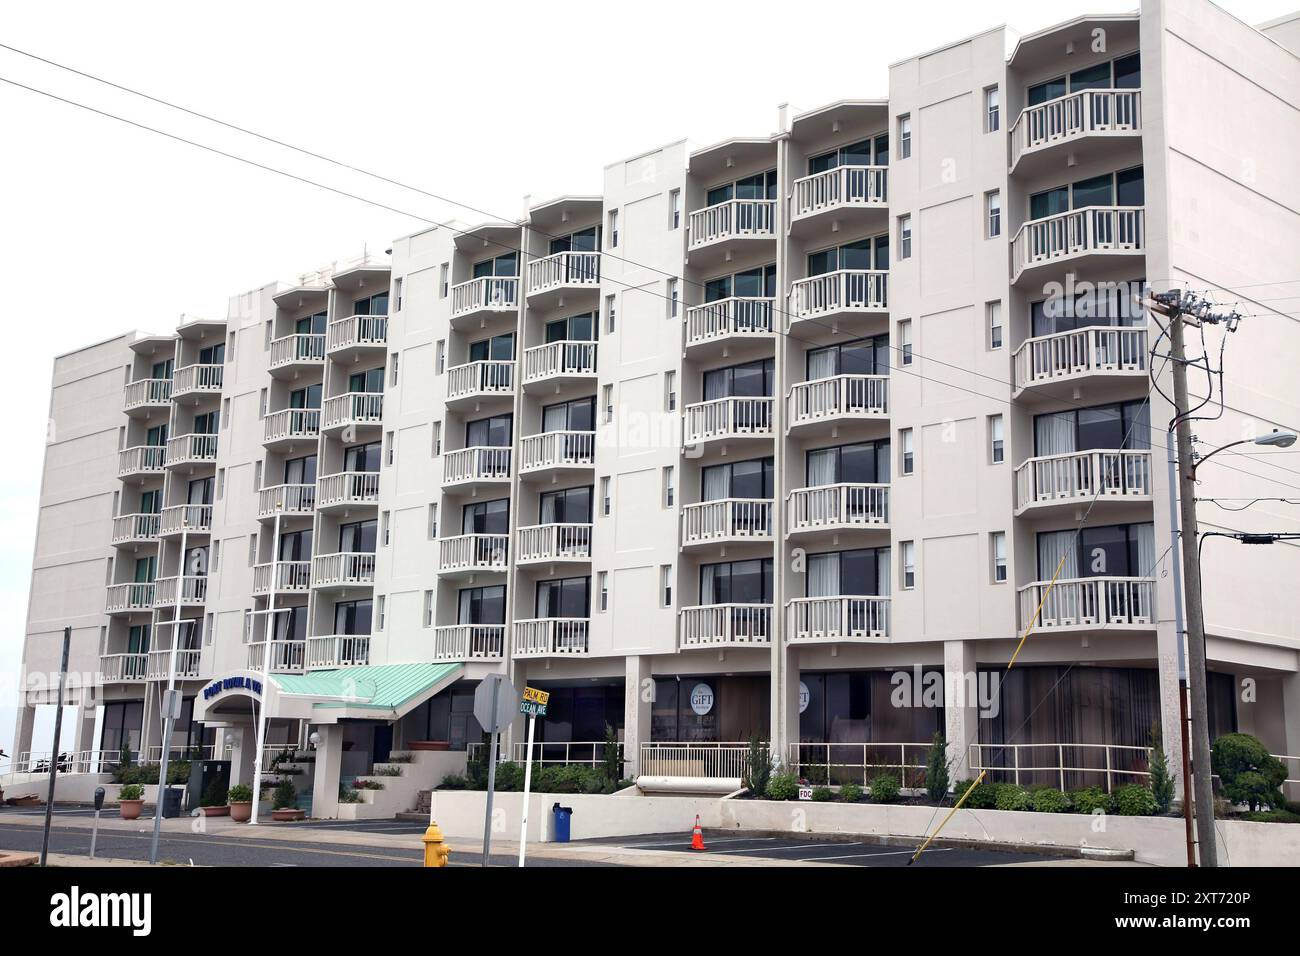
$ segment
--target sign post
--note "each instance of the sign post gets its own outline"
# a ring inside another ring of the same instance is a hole
[[[549,692],[542,691],[526,686],[519,708],[520,712],[529,716],[527,741],[525,753],[525,775],[522,807],[521,834],[519,845],[519,867],[525,866],[528,813],[531,779],[531,757],[535,733],[535,724],[537,716],[546,716]]]
[[[512,699],[514,695],[514,687],[499,673],[491,673],[485,677],[476,690],[474,700],[474,714],[480,725],[490,736],[490,746],[482,866],[487,867],[489,863],[496,764],[497,766],[499,731],[513,719]]]

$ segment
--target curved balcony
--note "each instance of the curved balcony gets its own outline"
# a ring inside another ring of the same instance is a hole
[[[214,434],[196,434],[192,433],[171,438],[167,441],[164,467],[169,468],[209,464],[215,463],[217,456],[218,436]]]
[[[165,537],[178,536],[184,533],[209,534],[212,528],[213,508],[207,504],[186,504],[164,508],[160,517],[160,536]]]
[[[556,477],[560,474],[585,472],[593,468],[596,436],[595,432],[569,431],[553,431],[521,438],[521,473],[532,476]]]
[[[770,243],[775,237],[776,200],[759,199],[732,199],[692,212],[688,219],[688,252],[692,265],[720,262],[743,252],[747,248],[769,248],[755,243]]]
[[[268,448],[279,450],[286,450],[303,443],[313,443],[319,438],[321,414],[320,409],[298,408],[291,408],[268,413],[263,419],[263,444]]]
[[[116,546],[132,546],[156,542],[159,535],[160,515],[155,513],[137,513],[114,517],[111,535],[111,543]]]
[[[1041,631],[1063,631],[1095,629],[1099,627],[1116,628],[1153,629],[1155,625],[1155,580],[1147,577],[1107,577],[1057,579],[1054,585],[1047,581],[1034,582],[1018,590],[1019,618],[1021,630],[1027,629],[1037,613],[1036,630]]]
[[[1116,138],[1135,138],[1140,136],[1142,127],[1140,89],[1091,89],[1071,93],[1023,109],[1010,130],[1011,153],[1010,172],[1030,176],[1045,171],[1056,162],[1064,163],[1063,156],[1068,151],[1078,165],[1085,165],[1112,147]]]
[[[105,609],[107,614],[128,614],[145,611],[151,611],[154,606],[155,586],[154,582],[140,583],[129,582],[118,584],[112,584],[107,587]]]
[[[317,485],[313,484],[281,484],[260,489],[258,495],[258,519],[274,518],[277,514],[285,516],[310,516],[315,509]]]
[[[101,683],[137,682],[146,680],[148,670],[148,653],[125,653],[100,655],[99,678]]]
[[[451,323],[454,328],[462,329],[472,328],[475,320],[485,320],[495,315],[512,314],[517,312],[519,304],[519,278],[515,276],[495,276],[471,279],[451,287]]]
[[[222,391],[224,366],[217,364],[194,364],[174,370],[171,391],[172,399],[218,394]]]
[[[586,618],[541,618],[514,622],[513,657],[518,658],[535,658],[585,656],[589,653],[589,632],[590,620]]]
[[[174,659],[169,648],[148,651],[148,680],[168,680],[172,673],[178,679],[194,679],[200,676],[201,651],[197,649],[177,649]]]
[[[154,410],[169,410],[171,406],[172,379],[144,379],[128,383],[124,388],[124,411],[133,417],[141,417]]]
[[[1092,450],[1031,458],[1022,463],[1015,471],[1016,513],[1051,511],[1061,506],[1068,509],[1081,503],[1152,500],[1152,451],[1139,450]]]
[[[382,422],[384,393],[374,392],[348,392],[343,394],[325,399],[323,404],[321,426],[324,431],[329,432],[351,427],[379,426]]]
[[[440,539],[438,572],[445,575],[468,576],[480,573],[505,572],[509,567],[508,552],[509,538],[508,534],[466,534]]]
[[[1116,382],[1146,380],[1148,368],[1147,327],[1094,326],[1025,339],[1013,356],[1014,394],[1018,395],[1028,388],[1068,383],[1070,390],[1079,385],[1099,385],[1108,379]]]
[[[834,222],[843,230],[857,233],[873,222],[883,225],[887,202],[886,192],[888,167],[845,165],[794,180],[790,205],[791,235],[803,235]]]
[[[326,333],[326,354],[351,351],[358,355],[363,352],[386,350],[387,342],[388,316],[352,315],[329,320]]]
[[[774,399],[770,397],[727,397],[684,406],[683,443],[687,447],[712,442],[732,441],[740,439],[771,439],[774,435]]]
[[[304,593],[310,589],[312,568],[310,561],[278,561],[255,565],[254,570],[252,591],[254,595],[264,596],[273,592]]]
[[[824,426],[819,430],[828,431],[836,425],[850,421],[885,421],[888,417],[889,376],[885,375],[840,375],[832,377],[794,384],[787,396],[788,423],[790,429],[814,430],[814,426]]]
[[[370,635],[329,635],[308,638],[306,642],[306,657],[305,668],[310,669],[332,668],[367,665],[369,661]]]
[[[315,505],[318,510],[325,513],[362,506],[372,506],[378,503],[380,480],[380,472],[342,472],[336,474],[320,477],[316,486]]]
[[[446,405],[450,408],[473,406],[486,399],[501,397],[511,398],[515,392],[516,363],[512,361],[476,361],[447,369]]]
[[[788,619],[788,642],[804,644],[858,641],[883,638],[889,635],[890,598],[886,596],[865,596],[838,596],[795,599],[787,603]]]
[[[268,643],[264,641],[253,642],[246,645],[246,666],[248,670],[260,672],[267,670],[273,673],[303,673],[306,668],[306,640],[273,640]]]
[[[499,661],[504,658],[505,626],[501,624],[458,624],[435,627],[432,654],[434,660],[453,661]]]
[[[493,483],[508,482],[511,476],[511,447],[476,446],[447,452],[443,455],[443,484]]]
[[[600,280],[600,261],[601,253],[592,251],[564,251],[527,263],[527,294],[530,306],[545,306],[553,302],[558,304],[566,294],[579,293],[585,291],[598,291]]]
[[[680,610],[679,631],[679,649],[730,647],[771,646],[773,605],[729,603],[700,606],[684,607]]]
[[[327,333],[309,334],[300,334],[296,333],[272,340],[270,344],[268,360],[268,369],[273,376],[279,378],[292,378],[311,369],[322,368],[326,353]]]
[[[351,586],[368,587],[373,586],[375,574],[376,556],[374,552],[339,552],[315,556],[312,562],[312,586],[317,587],[347,587]]]
[[[518,546],[514,560],[519,565],[575,562],[588,563],[591,559],[591,546],[592,524],[553,523],[517,528]]]
[[[824,531],[835,532],[855,530],[889,530],[889,484],[838,483],[792,490],[787,498],[788,516],[788,533],[792,535]]]
[[[888,312],[888,272],[879,270],[838,270],[796,281],[791,284],[789,325],[793,326],[800,320],[827,321],[857,315],[880,315]]]
[[[733,347],[750,342],[767,342],[773,339],[773,318],[775,299],[768,297],[729,297],[686,309],[685,348],[697,357],[719,354],[727,355]]]
[[[202,606],[206,601],[208,586],[208,579],[206,575],[165,576],[155,580],[154,607],[168,607],[176,605],[187,606]]]
[[[118,477],[122,479],[139,479],[150,476],[163,474],[166,460],[166,447],[159,445],[135,446],[120,450],[118,460]]]
[[[687,505],[682,508],[681,547],[694,547],[717,544],[752,542],[770,542],[772,538],[772,500],[762,499],[727,498]]]
[[[1105,259],[1142,257],[1145,253],[1144,207],[1097,207],[1076,209],[1024,223],[1012,239],[1012,284],[1036,285],[1061,272],[1060,265],[1067,263],[1075,273],[1086,267],[1099,265]]]
[[[524,387],[526,391],[540,392],[546,390],[557,390],[566,385],[595,380],[596,374],[597,343],[590,341],[557,341],[527,349],[524,354]]]

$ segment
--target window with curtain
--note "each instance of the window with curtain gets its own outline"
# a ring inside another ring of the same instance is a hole
[[[545,329],[545,343],[550,343],[562,341],[579,341],[584,342],[596,340],[597,324],[595,312],[589,312],[547,322]]]
[[[887,234],[859,240],[836,247],[812,253],[807,256],[807,272],[810,277],[840,270],[887,270],[889,266],[889,239]]]
[[[469,362],[488,361],[508,361],[513,360],[515,347],[515,333],[509,332],[469,344],[468,357]]]
[[[1094,449],[1145,449],[1150,447],[1149,405],[1143,400],[1090,407],[1035,416],[1035,456],[1055,455]]]
[[[774,359],[768,358],[717,369],[706,371],[703,377],[704,397],[706,401],[730,397],[769,397],[773,395],[774,381]]]
[[[594,489],[591,485],[541,493],[539,500],[539,524],[589,524],[592,520],[592,501]]]
[[[472,270],[474,278],[501,277],[518,276],[518,253],[513,251],[490,259],[480,261],[475,263]]]
[[[344,471],[370,473],[379,472],[382,450],[382,442],[371,442],[350,446],[344,449]]]
[[[771,558],[700,565],[700,604],[705,605],[734,603],[749,604],[767,604],[773,601],[772,577],[773,565]]]
[[[1155,555],[1154,526],[1149,522],[1102,526],[1086,526],[1077,533],[1072,530],[1041,532],[1037,536],[1039,580],[1050,580],[1063,555],[1065,559],[1058,580],[1089,577],[1148,577],[1154,574]]]
[[[376,552],[376,539],[377,523],[375,519],[339,524],[339,552],[365,553],[372,554]]]
[[[286,460],[284,468],[284,484],[315,484],[317,476],[317,456],[310,455],[302,457]]]
[[[808,451],[806,457],[806,483],[809,488],[841,483],[867,484],[886,483],[890,482],[890,443],[888,439],[877,440]]]
[[[773,472],[773,458],[767,458],[709,466],[702,469],[702,501],[714,501],[729,498],[758,499],[764,500],[771,499],[774,495]]]
[[[535,600],[535,617],[540,618],[575,618],[582,619],[590,617],[590,576],[541,581],[537,582]]]
[[[808,556],[806,588],[806,597],[865,596],[887,596],[890,592],[890,549],[886,547],[822,553]]]
[[[806,352],[806,363],[807,379],[811,381],[842,374],[884,375],[889,373],[889,338],[887,334],[822,348],[811,349]]]
[[[571,431],[586,432],[595,431],[595,398],[591,397],[545,406],[542,410],[542,432]]]
[[[511,443],[513,414],[505,414],[467,422],[465,428],[465,447],[508,447]]]
[[[507,534],[509,530],[509,498],[463,505],[462,534]]]
[[[505,620],[505,585],[492,586],[461,589],[458,593],[458,624],[468,624],[504,625]]]
[[[348,391],[356,393],[381,393],[384,389],[384,366],[354,373],[349,376]]]
[[[372,600],[363,600],[336,602],[335,607],[334,633],[342,635],[367,635],[371,633],[372,615]]]
[[[321,406],[322,386],[318,384],[290,391],[288,408],[293,409],[319,409]]]

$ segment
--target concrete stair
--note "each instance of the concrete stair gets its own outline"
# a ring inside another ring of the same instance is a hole
[[[371,774],[362,775],[349,782],[355,789],[355,780],[374,780],[383,784],[383,790],[356,789],[361,802],[353,804],[339,803],[339,819],[393,819],[402,813],[420,805],[421,794],[426,794],[447,775],[449,763],[454,768],[458,762],[463,773],[464,755],[441,751],[394,751],[394,756],[410,757],[410,763],[404,760],[375,764]],[[401,775],[391,775],[378,772],[383,768],[399,768]],[[425,803],[426,819],[429,805]]]

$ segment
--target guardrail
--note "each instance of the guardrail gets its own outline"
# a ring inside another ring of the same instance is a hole
[[[528,263],[527,270],[529,295],[557,288],[577,286],[598,286],[600,281],[600,253],[592,251],[563,251]]]
[[[281,592],[302,592],[309,589],[311,580],[311,561],[281,561],[259,564],[254,567],[253,586],[253,594],[265,594],[272,591]]]
[[[890,488],[888,484],[839,483],[792,490],[787,498],[789,531],[807,531],[821,528],[864,527],[886,528],[889,523],[889,496]]]
[[[445,571],[456,570],[481,569],[503,571],[509,567],[508,554],[509,534],[467,534],[442,539],[439,543],[439,569]]]
[[[930,743],[895,742],[798,742],[789,744],[790,770],[814,785],[853,783],[867,787],[876,776],[892,772],[903,788],[923,788]]]
[[[481,480],[504,480],[510,478],[511,448],[507,446],[477,446],[446,452],[444,456],[443,473],[443,480],[447,483]]]
[[[125,447],[119,451],[118,466],[119,477],[134,474],[160,474],[166,463],[166,447],[161,445]]]
[[[1032,505],[1092,498],[1097,496],[1115,498],[1151,497],[1152,493],[1152,454],[1150,450],[1090,450],[1079,452],[1029,458],[1018,467],[1015,473],[1017,509]]]
[[[202,604],[206,600],[208,581],[207,575],[164,576],[155,580],[155,593],[154,602],[155,606],[165,606],[178,603],[185,604]]]
[[[524,381],[529,382],[559,376],[583,376],[596,374],[596,357],[597,343],[590,341],[578,341],[562,340],[526,349],[524,355]]]
[[[155,586],[154,582],[139,583],[130,582],[118,584],[112,584],[107,587],[105,611],[111,612],[151,610],[154,605]]]
[[[1012,169],[1024,153],[1089,135],[1137,132],[1141,130],[1141,91],[1134,89],[1094,89],[1070,93],[1023,109],[1010,130]]]
[[[218,438],[217,434],[192,433],[168,439],[166,447],[165,465],[169,466],[190,463],[215,462],[217,456]]]
[[[137,653],[123,653],[100,655],[100,681],[105,682],[123,682],[145,680],[148,671],[147,660],[147,651]]]
[[[316,556],[313,560],[312,582],[316,586],[359,585],[370,585],[374,583],[375,565],[376,555],[372,552],[341,552]]]
[[[890,597],[861,595],[857,596],[844,596],[797,598],[788,602],[789,620],[789,632],[786,638],[793,643],[881,638],[889,635]]]
[[[679,646],[684,648],[735,645],[769,645],[772,637],[771,621],[773,606],[769,604],[726,603],[682,608],[680,612],[680,633]]]
[[[159,532],[161,516],[156,513],[136,513],[114,517],[111,536],[112,543],[118,543],[130,541],[144,541],[157,539]]]
[[[210,504],[185,504],[165,507],[160,514],[159,534],[164,535],[177,535],[183,532],[200,533],[211,532],[213,509]]]
[[[199,677],[201,651],[197,649],[178,649],[175,653],[175,678],[180,679],[192,679]],[[170,676],[172,664],[172,649],[158,649],[149,651],[148,658],[148,678],[165,680]]]
[[[1099,576],[1095,577],[1057,580],[1053,586],[1047,581],[1034,582],[1019,589],[1018,594],[1021,627],[1028,627],[1041,603],[1037,626],[1040,630],[1108,625],[1155,626],[1155,579],[1145,577]]]
[[[638,775],[686,777],[712,779],[743,779],[746,774],[749,744],[741,742],[648,742],[641,744],[637,769]]]
[[[731,336],[766,336],[773,331],[774,298],[729,297],[686,309],[685,340],[687,347]]]
[[[388,316],[362,315],[352,315],[331,320],[327,327],[327,339],[326,350],[330,352],[350,348],[368,347],[373,348],[386,347]]]
[[[501,624],[458,624],[435,627],[433,657],[436,660],[501,660],[504,655],[505,627]]]
[[[590,620],[586,618],[542,618],[514,622],[514,657],[570,656],[585,655],[589,649],[588,643]]]
[[[453,318],[485,310],[499,311],[516,309],[518,305],[519,281],[518,276],[496,276],[475,278],[451,287],[452,306],[451,313]]]
[[[192,392],[218,392],[222,389],[224,366],[219,364],[195,364],[175,369],[173,374],[171,396],[175,397]]]
[[[794,180],[792,215],[797,218],[847,206],[885,206],[888,166],[869,166],[845,165]]]
[[[274,672],[302,672],[306,665],[306,640],[271,640],[270,645],[269,669]],[[261,641],[247,644],[246,666],[249,670],[262,671],[267,661],[267,642]]]
[[[772,535],[772,501],[768,499],[727,498],[683,506],[682,511],[682,544],[703,543],[714,540],[743,538],[770,539]]]
[[[335,428],[353,424],[378,424],[382,421],[384,393],[374,392],[350,392],[327,398],[323,404],[322,420],[324,428]]]
[[[1094,206],[1081,208],[1026,222],[1018,230],[1012,241],[1013,283],[1026,268],[1086,254],[1101,252],[1141,253],[1145,248],[1144,211],[1143,207],[1110,207]]]
[[[774,398],[768,397],[727,397],[688,405],[684,408],[683,429],[683,441],[688,445],[710,440],[738,437],[771,437],[773,433]]]
[[[172,379],[142,379],[127,384],[124,388],[124,408],[129,411],[135,408],[150,406],[160,406],[169,404],[171,400]]]
[[[270,370],[294,364],[323,362],[325,357],[327,334],[323,333],[311,334],[296,333],[273,340],[270,344],[268,363]]]
[[[268,413],[263,420],[263,443],[298,439],[311,440],[319,437],[321,409],[299,408],[289,408]]]
[[[787,396],[790,425],[799,425],[839,417],[887,417],[888,410],[889,377],[885,375],[838,375],[833,377],[798,383],[792,386]]]
[[[519,528],[516,562],[589,560],[591,556],[591,546],[592,524],[552,523]]]
[[[792,320],[811,318],[843,312],[880,312],[888,309],[888,272],[883,270],[838,270],[792,282],[790,297]]]
[[[319,477],[315,497],[316,508],[348,504],[372,504],[378,501],[380,478],[380,472],[343,472]]]
[[[1121,373],[1145,373],[1147,369],[1147,328],[1097,326],[1025,339],[1013,355],[1014,383],[1017,390],[1033,385],[1090,374]]]
[[[589,467],[594,465],[595,432],[571,431],[554,431],[523,437],[520,443],[522,470],[527,471],[559,467]]]
[[[447,369],[447,384],[446,395],[449,400],[467,397],[498,394],[503,395],[513,394],[515,378],[515,361],[476,361]]]
[[[753,200],[731,199],[691,213],[689,217],[689,249],[694,249],[726,239],[742,237],[766,238],[775,236],[775,218],[776,202],[772,200]]]
[[[370,635],[330,635],[307,638],[306,658],[305,667],[309,669],[368,665],[369,659]]]
[[[269,517],[278,514],[310,514],[315,507],[318,487],[314,484],[282,484],[259,489],[258,517]]]

